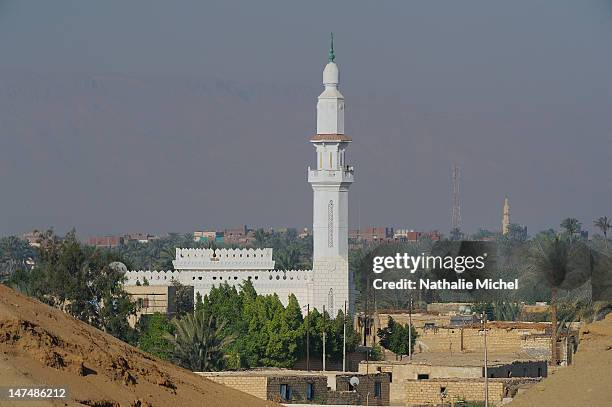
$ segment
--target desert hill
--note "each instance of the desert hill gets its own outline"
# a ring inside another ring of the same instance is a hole
[[[612,314],[608,314],[605,319],[586,326],[581,331],[580,344],[574,360],[574,364],[561,369],[551,376],[517,397],[509,406],[514,407],[555,407],[568,406],[577,407],[608,406],[612,404]]]
[[[0,387],[15,386],[46,386],[67,388],[69,398],[52,402],[0,401],[0,406],[79,406],[102,407],[137,407],[246,406],[259,407],[276,405],[212,382],[171,364],[157,359],[123,342],[36,300],[23,296],[0,283]]]

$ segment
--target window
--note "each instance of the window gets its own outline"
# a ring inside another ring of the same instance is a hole
[[[280,384],[280,388],[279,390],[280,396],[283,401],[286,401],[291,400],[291,387],[287,384]]]
[[[374,393],[375,397],[379,398],[382,397],[382,386],[380,381],[376,381],[375,384],[374,389]]]
[[[309,400],[313,400],[314,398],[314,383],[307,383],[306,386],[306,399]]]
[[[440,394],[442,397],[446,397],[447,395],[447,387],[440,387]]]
[[[418,374],[417,376],[417,380],[425,380],[429,379],[429,374]]]

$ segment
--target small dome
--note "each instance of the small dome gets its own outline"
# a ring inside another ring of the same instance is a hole
[[[128,270],[125,264],[121,262],[117,262],[117,261],[109,264],[109,269],[110,267],[113,271],[120,272],[127,272]]]
[[[326,66],[323,73],[323,85],[337,85],[339,82],[339,70],[337,64],[334,62],[329,62]]]

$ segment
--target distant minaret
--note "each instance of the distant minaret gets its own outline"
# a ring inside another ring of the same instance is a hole
[[[510,214],[509,201],[507,197],[505,197],[503,211],[502,228],[502,232],[504,236],[508,233],[510,221]]]
[[[333,316],[344,307],[345,300],[351,312],[353,308],[351,293],[351,282],[348,265],[348,190],[354,180],[353,167],[347,164],[346,150],[351,141],[350,137],[344,134],[344,98],[339,89],[339,71],[336,62],[332,36],[328,60],[323,72],[323,80],[324,90],[318,98],[317,109],[317,132],[310,140],[316,151],[316,166],[308,169],[308,181],[312,186],[314,198],[313,219],[313,289],[310,305],[322,311],[324,307]]]
[[[459,188],[460,176],[460,170],[458,164],[454,164],[452,174],[452,184],[453,189],[452,200],[452,229],[461,229],[461,219],[460,196]]]

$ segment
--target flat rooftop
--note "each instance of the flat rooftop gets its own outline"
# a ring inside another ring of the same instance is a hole
[[[216,376],[220,377],[227,376],[263,376],[267,377],[282,376],[331,376],[354,375],[364,375],[364,373],[335,371],[313,371],[297,370],[277,368],[264,368],[260,369],[255,369],[232,371],[196,372],[194,373],[204,376]],[[369,374],[373,375],[380,374],[374,371]]]
[[[451,354],[445,353],[433,352],[431,353],[418,353],[413,355],[412,362],[406,356],[400,361],[369,361],[370,364],[392,364],[403,365],[412,364],[416,365],[439,366],[464,367],[484,366],[484,354],[475,352],[455,353]],[[488,354],[488,366],[497,366],[509,364],[515,362],[528,362],[541,361],[546,360],[543,358],[539,359],[519,354]],[[367,363],[363,361],[359,363]]]

